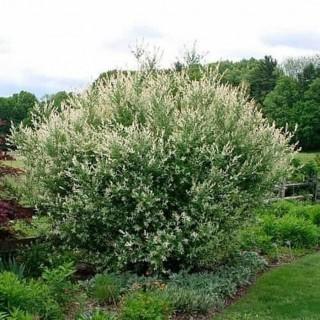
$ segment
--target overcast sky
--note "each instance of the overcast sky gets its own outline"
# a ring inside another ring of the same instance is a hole
[[[0,0],[0,96],[5,96],[21,90],[28,90],[40,97],[46,93],[53,93],[60,90],[73,90],[83,88],[97,77],[100,73],[109,69],[136,67],[129,48],[138,40],[143,39],[152,46],[159,46],[164,50],[163,65],[169,65],[182,53],[184,46],[190,47],[196,39],[200,51],[208,53],[206,57],[207,62],[222,59],[232,59],[236,60],[253,56],[259,58],[269,53],[280,60],[288,56],[309,55],[320,51],[320,0],[220,0],[90,0]]]

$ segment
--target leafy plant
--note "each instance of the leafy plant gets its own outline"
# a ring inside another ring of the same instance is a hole
[[[25,265],[21,263],[18,263],[14,257],[10,256],[6,258],[0,257],[0,273],[6,271],[7,271],[11,272],[15,274],[21,279],[24,277],[25,271]]]
[[[59,266],[71,263],[75,263],[76,259],[76,254],[68,250],[67,250],[60,245],[55,243],[51,237],[47,237],[45,238],[41,238],[36,240],[29,245],[24,247],[20,250],[18,250],[17,256],[19,257],[19,261],[25,266],[28,276],[36,277],[40,277],[45,269],[51,269],[58,268]]]
[[[170,304],[168,300],[163,297],[163,296],[151,291],[147,292],[141,292],[137,291],[139,292],[134,292],[125,297],[121,308],[120,317],[121,320],[168,320],[171,312]]]
[[[71,275],[76,271],[72,262],[69,263],[66,263],[55,268],[51,269],[46,268],[43,273],[42,277],[45,281],[48,286],[52,296],[57,302],[64,305],[73,298],[75,294],[76,288],[71,282],[70,279]]]
[[[104,312],[100,310],[97,310],[93,312],[88,312],[81,314],[78,318],[77,316],[77,320],[116,320],[116,317],[113,315],[109,313]]]
[[[6,320],[8,316],[8,314],[4,312],[0,312],[0,320]]]
[[[34,320],[41,319],[38,316],[27,313],[29,312],[22,311],[19,309],[15,309],[15,310],[11,312],[9,318],[8,316],[7,320]]]
[[[62,319],[62,313],[60,308],[56,301],[51,297],[49,287],[40,281],[33,280],[29,281],[19,279],[14,273],[6,272],[0,273],[0,299],[2,307],[8,312],[12,309],[16,308],[31,314],[37,314],[44,319],[50,319],[54,320],[58,319]]]
[[[267,235],[271,236],[274,241],[278,242],[283,245],[289,242],[291,246],[296,247],[311,247],[316,245],[319,243],[320,229],[310,221],[305,219],[304,218],[289,214],[286,214],[281,217],[277,218],[274,216],[270,216],[264,217],[264,223],[263,227]]]
[[[119,300],[122,284],[122,282],[120,278],[113,274],[97,274],[93,279],[89,290],[92,297],[93,297],[100,303],[115,303]]]
[[[263,229],[263,227],[261,224],[257,224],[249,227],[249,226],[243,230],[242,230],[240,234],[240,238],[241,248],[245,250],[253,250],[262,254],[267,254],[274,248],[273,241],[272,237],[266,233]]]

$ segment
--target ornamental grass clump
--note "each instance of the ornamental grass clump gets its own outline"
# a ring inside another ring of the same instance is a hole
[[[13,130],[12,140],[24,158],[26,174],[24,189],[31,203],[51,215],[55,224],[55,232],[69,247],[86,251],[106,266],[152,272],[175,270],[185,267],[202,267],[218,263],[225,259],[234,244],[235,236],[251,216],[251,208],[265,198],[276,183],[289,173],[294,146],[289,145],[290,135],[267,122],[243,90],[220,84],[214,71],[202,70],[201,78],[196,81],[190,79],[188,72],[146,71],[124,74],[119,72],[79,95],[71,97],[58,113],[49,105],[35,110],[31,127],[23,127]]]

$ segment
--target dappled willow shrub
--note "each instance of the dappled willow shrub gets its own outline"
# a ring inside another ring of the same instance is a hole
[[[24,157],[27,171],[25,189],[31,203],[47,210],[55,220],[56,233],[72,248],[85,249],[97,260],[102,258],[108,267],[115,262],[118,268],[139,268],[157,271],[184,266],[200,266],[220,262],[227,254],[239,229],[250,217],[251,208],[264,198],[274,185],[288,173],[293,147],[289,145],[290,136],[269,124],[243,91],[219,84],[214,73],[205,70],[198,81],[192,81],[187,73],[142,72],[126,75],[118,74],[80,95],[70,98],[59,113],[51,110],[50,105],[34,113],[32,128],[21,127],[13,132],[13,140]]]

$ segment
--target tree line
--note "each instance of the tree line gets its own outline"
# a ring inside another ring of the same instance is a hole
[[[289,58],[279,65],[270,55],[258,60],[252,58],[238,62],[224,61],[218,63],[210,64],[219,70],[223,82],[233,85],[240,85],[245,87],[249,95],[257,102],[259,107],[268,119],[279,127],[287,127],[291,132],[295,131],[295,138],[304,151],[320,149],[320,54],[312,57]]]
[[[55,108],[59,108],[62,101],[66,100],[70,93],[63,91],[58,92],[52,95],[45,95],[42,99],[38,99],[34,94],[26,91],[22,91],[12,95],[8,97],[0,97],[0,134],[5,135],[9,133],[11,125],[17,125],[21,123],[21,122],[27,125],[31,123],[31,112],[36,104],[43,104],[47,102],[52,102]]]
[[[295,131],[294,138],[305,151],[320,149],[320,55],[305,57],[289,58],[280,64],[270,56],[266,56],[262,59],[250,58],[235,62],[227,60],[206,64],[206,67],[215,68],[218,72],[222,82],[235,86],[242,86],[247,92],[249,96],[257,102],[258,106],[266,117],[278,127],[287,127],[291,132]],[[0,98],[0,118],[1,122],[0,133],[9,133],[11,123],[16,124],[22,122],[26,124],[30,123],[30,112],[35,104],[40,104],[46,101],[52,102],[58,109],[62,101],[66,100],[70,93],[62,91],[39,100],[31,93],[23,91],[6,98]],[[175,62],[174,69],[177,73],[186,68],[192,74],[192,78],[196,81],[200,74],[199,70],[205,66],[201,61],[201,56],[194,52],[186,56],[184,60]],[[118,70],[103,72],[93,84],[94,87],[98,80],[110,77]]]

